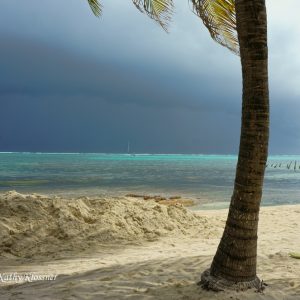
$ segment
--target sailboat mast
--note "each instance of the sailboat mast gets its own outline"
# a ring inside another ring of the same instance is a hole
[[[130,151],[130,142],[128,140],[128,145],[127,152],[129,155]]]

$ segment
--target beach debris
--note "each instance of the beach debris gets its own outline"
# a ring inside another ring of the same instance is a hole
[[[289,256],[293,258],[300,259],[300,252],[291,252],[290,251]]]
[[[143,199],[146,200],[155,200],[157,202],[168,199],[166,197],[156,196],[144,196]]]
[[[131,194],[127,194],[124,196],[128,197],[139,198],[143,198],[144,196],[145,195],[133,194],[129,193]]]
[[[191,199],[168,199],[164,200],[158,201],[159,204],[168,205],[181,205],[186,206],[186,207],[195,205],[195,201]]]
[[[163,205],[169,205],[167,206],[174,205],[181,205],[186,206],[186,207],[195,205],[195,201],[191,199],[182,198],[181,196],[175,196],[165,197],[158,195],[147,195],[131,194],[127,194],[126,197],[140,198],[147,201],[150,200],[151,200]]]
[[[264,294],[263,293],[265,289],[267,285],[268,286],[267,282],[266,284],[262,279],[260,283],[260,284],[256,291],[255,292]]]

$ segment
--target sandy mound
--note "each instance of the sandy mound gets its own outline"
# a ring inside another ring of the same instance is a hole
[[[184,235],[190,233],[194,229],[201,230],[207,222],[206,218],[197,216],[180,205],[168,206],[161,205],[153,201],[140,200],[128,197],[124,198],[110,198],[102,199],[96,198],[90,199],[86,197],[75,199],[64,199],[57,197],[49,197],[36,194],[24,195],[13,191],[0,195],[0,255],[9,256],[30,257],[40,255],[60,256],[67,251],[89,249],[94,246],[98,246],[111,243],[130,242],[139,242],[147,240],[154,240],[161,236],[168,234]]]
[[[195,283],[199,281],[201,272],[208,268],[211,263],[221,237],[227,215],[228,210],[202,211],[197,212],[202,219],[196,221],[193,217],[178,228],[170,232],[171,234],[154,242],[147,242],[140,245],[130,245],[123,251],[116,250],[116,245],[103,244],[106,248],[102,248],[99,252],[75,255],[71,252],[62,259],[54,260],[48,257],[39,259],[29,260],[16,257],[9,259],[5,257],[0,258],[1,274],[28,274],[32,273],[41,274],[58,274],[56,281],[47,281],[27,282],[23,284],[0,282],[0,299],[41,299],[45,300],[62,299],[90,299],[113,300],[117,299],[160,300],[282,300],[300,300],[300,261],[289,257],[288,253],[292,251],[299,251],[300,211],[300,205],[290,206],[262,207],[259,229],[258,258],[258,275],[269,285],[263,294],[257,293],[253,290],[242,292],[231,291],[216,293],[203,290]],[[148,206],[149,210],[144,212],[142,208],[150,202],[142,200],[140,202],[123,199],[114,202],[124,201],[130,211],[134,205],[137,212],[141,213],[142,219],[145,220],[145,213],[153,216],[153,209],[156,205]],[[104,210],[110,215],[109,210],[116,211],[126,211],[126,205],[122,206],[107,200],[101,200],[103,205],[111,208]],[[185,235],[179,234],[182,230],[190,233],[194,231],[189,222],[193,224],[199,222],[201,232],[194,235]],[[61,240],[61,245],[67,244],[70,249],[70,240]],[[151,224],[158,220],[162,222],[160,213]],[[81,199],[85,204],[89,207],[91,202]],[[100,203],[94,210],[102,211]],[[209,220],[209,223],[201,225],[202,220]],[[166,219],[174,221],[172,217],[165,216]],[[78,241],[84,241],[79,233]],[[186,215],[179,210],[179,216]],[[119,244],[124,245],[120,239]],[[22,200],[24,204],[28,200]],[[51,200],[41,201],[45,203]],[[162,229],[157,225],[158,230]]]

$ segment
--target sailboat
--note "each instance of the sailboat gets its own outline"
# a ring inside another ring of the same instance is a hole
[[[135,155],[134,153],[130,153],[130,141],[128,141],[127,154],[132,156],[136,156]]]

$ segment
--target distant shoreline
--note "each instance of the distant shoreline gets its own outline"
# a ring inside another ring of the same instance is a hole
[[[138,155],[170,155],[179,156],[183,155],[190,156],[229,156],[238,157],[238,154],[223,154],[211,153],[207,154],[203,153],[136,153],[114,152],[52,152],[30,151],[0,151],[0,154],[38,154],[69,155],[67,154],[74,155],[94,154],[97,155],[133,155],[131,154]],[[299,156],[300,158],[300,154],[271,154],[267,157],[278,157],[278,156],[282,157]]]

